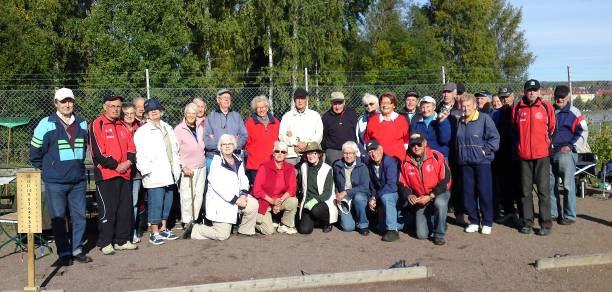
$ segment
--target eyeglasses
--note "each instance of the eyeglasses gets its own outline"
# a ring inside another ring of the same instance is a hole
[[[419,144],[410,144],[409,147],[412,148],[416,147],[419,148],[423,147],[421,143],[417,143]]]
[[[365,102],[364,107],[373,106],[376,104],[373,102],[371,103],[366,103]]]
[[[287,154],[287,151],[281,150],[274,150],[274,153],[279,154],[277,153]]]
[[[221,146],[223,147],[230,146],[234,146],[234,144],[232,143],[222,143]]]

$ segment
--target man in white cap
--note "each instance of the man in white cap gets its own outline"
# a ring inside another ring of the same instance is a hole
[[[87,145],[87,123],[83,118],[73,114],[75,99],[72,89],[62,88],[55,92],[54,101],[56,112],[42,119],[35,129],[30,145],[30,162],[36,168],[42,170],[42,178],[45,189],[44,193],[48,211],[51,216],[52,226],[59,258],[59,266],[71,266],[74,260],[83,263],[91,262],[93,260],[83,252],[82,241],[86,226],[86,198],[86,183],[84,162]],[[69,238],[66,228],[66,205],[69,209],[71,222],[71,238]]]
[[[331,165],[337,160],[343,158],[342,146],[345,142],[350,141],[357,142],[356,134],[354,130],[356,126],[358,118],[356,111],[354,109],[345,107],[345,98],[343,92],[331,92],[331,109],[324,113],[322,117],[323,129],[323,134],[322,147],[325,151],[325,162]]]

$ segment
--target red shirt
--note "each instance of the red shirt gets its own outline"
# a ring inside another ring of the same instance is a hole
[[[389,122],[382,119],[382,114],[375,115],[369,118],[364,137],[364,141],[367,142],[372,139],[376,139],[383,148],[384,153],[390,156],[396,157],[399,161],[403,160],[406,154],[406,150],[405,145],[409,144],[409,123],[405,117],[394,112],[391,117],[392,118]]]
[[[277,169],[274,161],[271,159],[262,163],[258,170],[253,187],[253,196],[259,200],[259,214],[265,214],[270,204],[265,199],[266,195],[275,198],[280,198],[287,191],[292,197],[296,195],[296,172],[294,166],[284,161],[281,169]]]

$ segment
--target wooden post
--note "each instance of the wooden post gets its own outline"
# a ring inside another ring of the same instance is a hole
[[[34,239],[34,234],[32,233],[28,233],[27,235],[28,247],[28,270],[27,287],[24,288],[24,291],[38,291],[39,289],[35,285],[35,262]]]
[[[28,271],[27,284],[29,286],[24,287],[24,291],[39,291],[39,287],[35,285],[35,261],[34,238],[34,233],[42,233],[41,206],[41,175],[40,171],[25,171],[17,173],[17,199],[18,221],[18,233],[27,233],[28,247],[27,267]]]

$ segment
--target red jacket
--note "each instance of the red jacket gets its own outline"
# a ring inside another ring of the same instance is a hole
[[[88,133],[92,159],[95,167],[94,174],[96,181],[106,180],[117,177],[121,177],[127,180],[131,179],[131,167],[135,167],[135,156],[136,150],[132,135],[126,126],[119,120],[113,121],[109,120],[105,115],[101,115],[91,123]],[[132,165],[125,173],[121,174],[115,170],[119,163],[126,161],[130,160]]]
[[[554,109],[551,104],[538,98],[531,106],[525,102],[526,98],[524,96],[518,103],[514,105],[512,112],[513,123],[518,135],[518,143],[517,151],[518,155],[521,160],[530,160],[543,158],[550,156],[551,144],[551,138],[554,132],[556,122]]]
[[[247,152],[248,156],[246,165],[246,169],[257,170],[262,163],[270,159],[273,151],[274,142],[278,140],[280,123],[278,119],[273,116],[272,114],[268,113],[269,122],[266,128],[255,114],[245,122],[245,126],[248,136],[244,147]]]
[[[433,192],[435,196],[450,190],[451,182],[450,171],[445,162],[443,154],[428,147],[425,151],[425,156],[421,166],[410,156],[406,155],[400,167],[399,186],[399,192],[402,197],[407,198],[407,196],[413,194],[419,197],[428,195]]]
[[[406,154],[406,150],[405,145],[409,144],[409,136],[410,138],[409,130],[410,126],[405,116],[394,113],[395,119],[388,121],[382,120],[382,114],[374,115],[369,119],[364,136],[364,141],[367,142],[372,139],[376,139],[383,148],[384,153],[390,156],[396,157],[398,160],[402,161]]]
[[[277,169],[274,161],[271,159],[262,163],[258,170],[253,187],[253,196],[259,200],[259,214],[265,214],[270,204],[265,199],[266,195],[275,198],[280,198],[287,191],[292,197],[296,195],[296,174],[295,167],[284,161],[281,169]],[[280,183],[282,180],[277,178],[283,178],[284,183]]]

